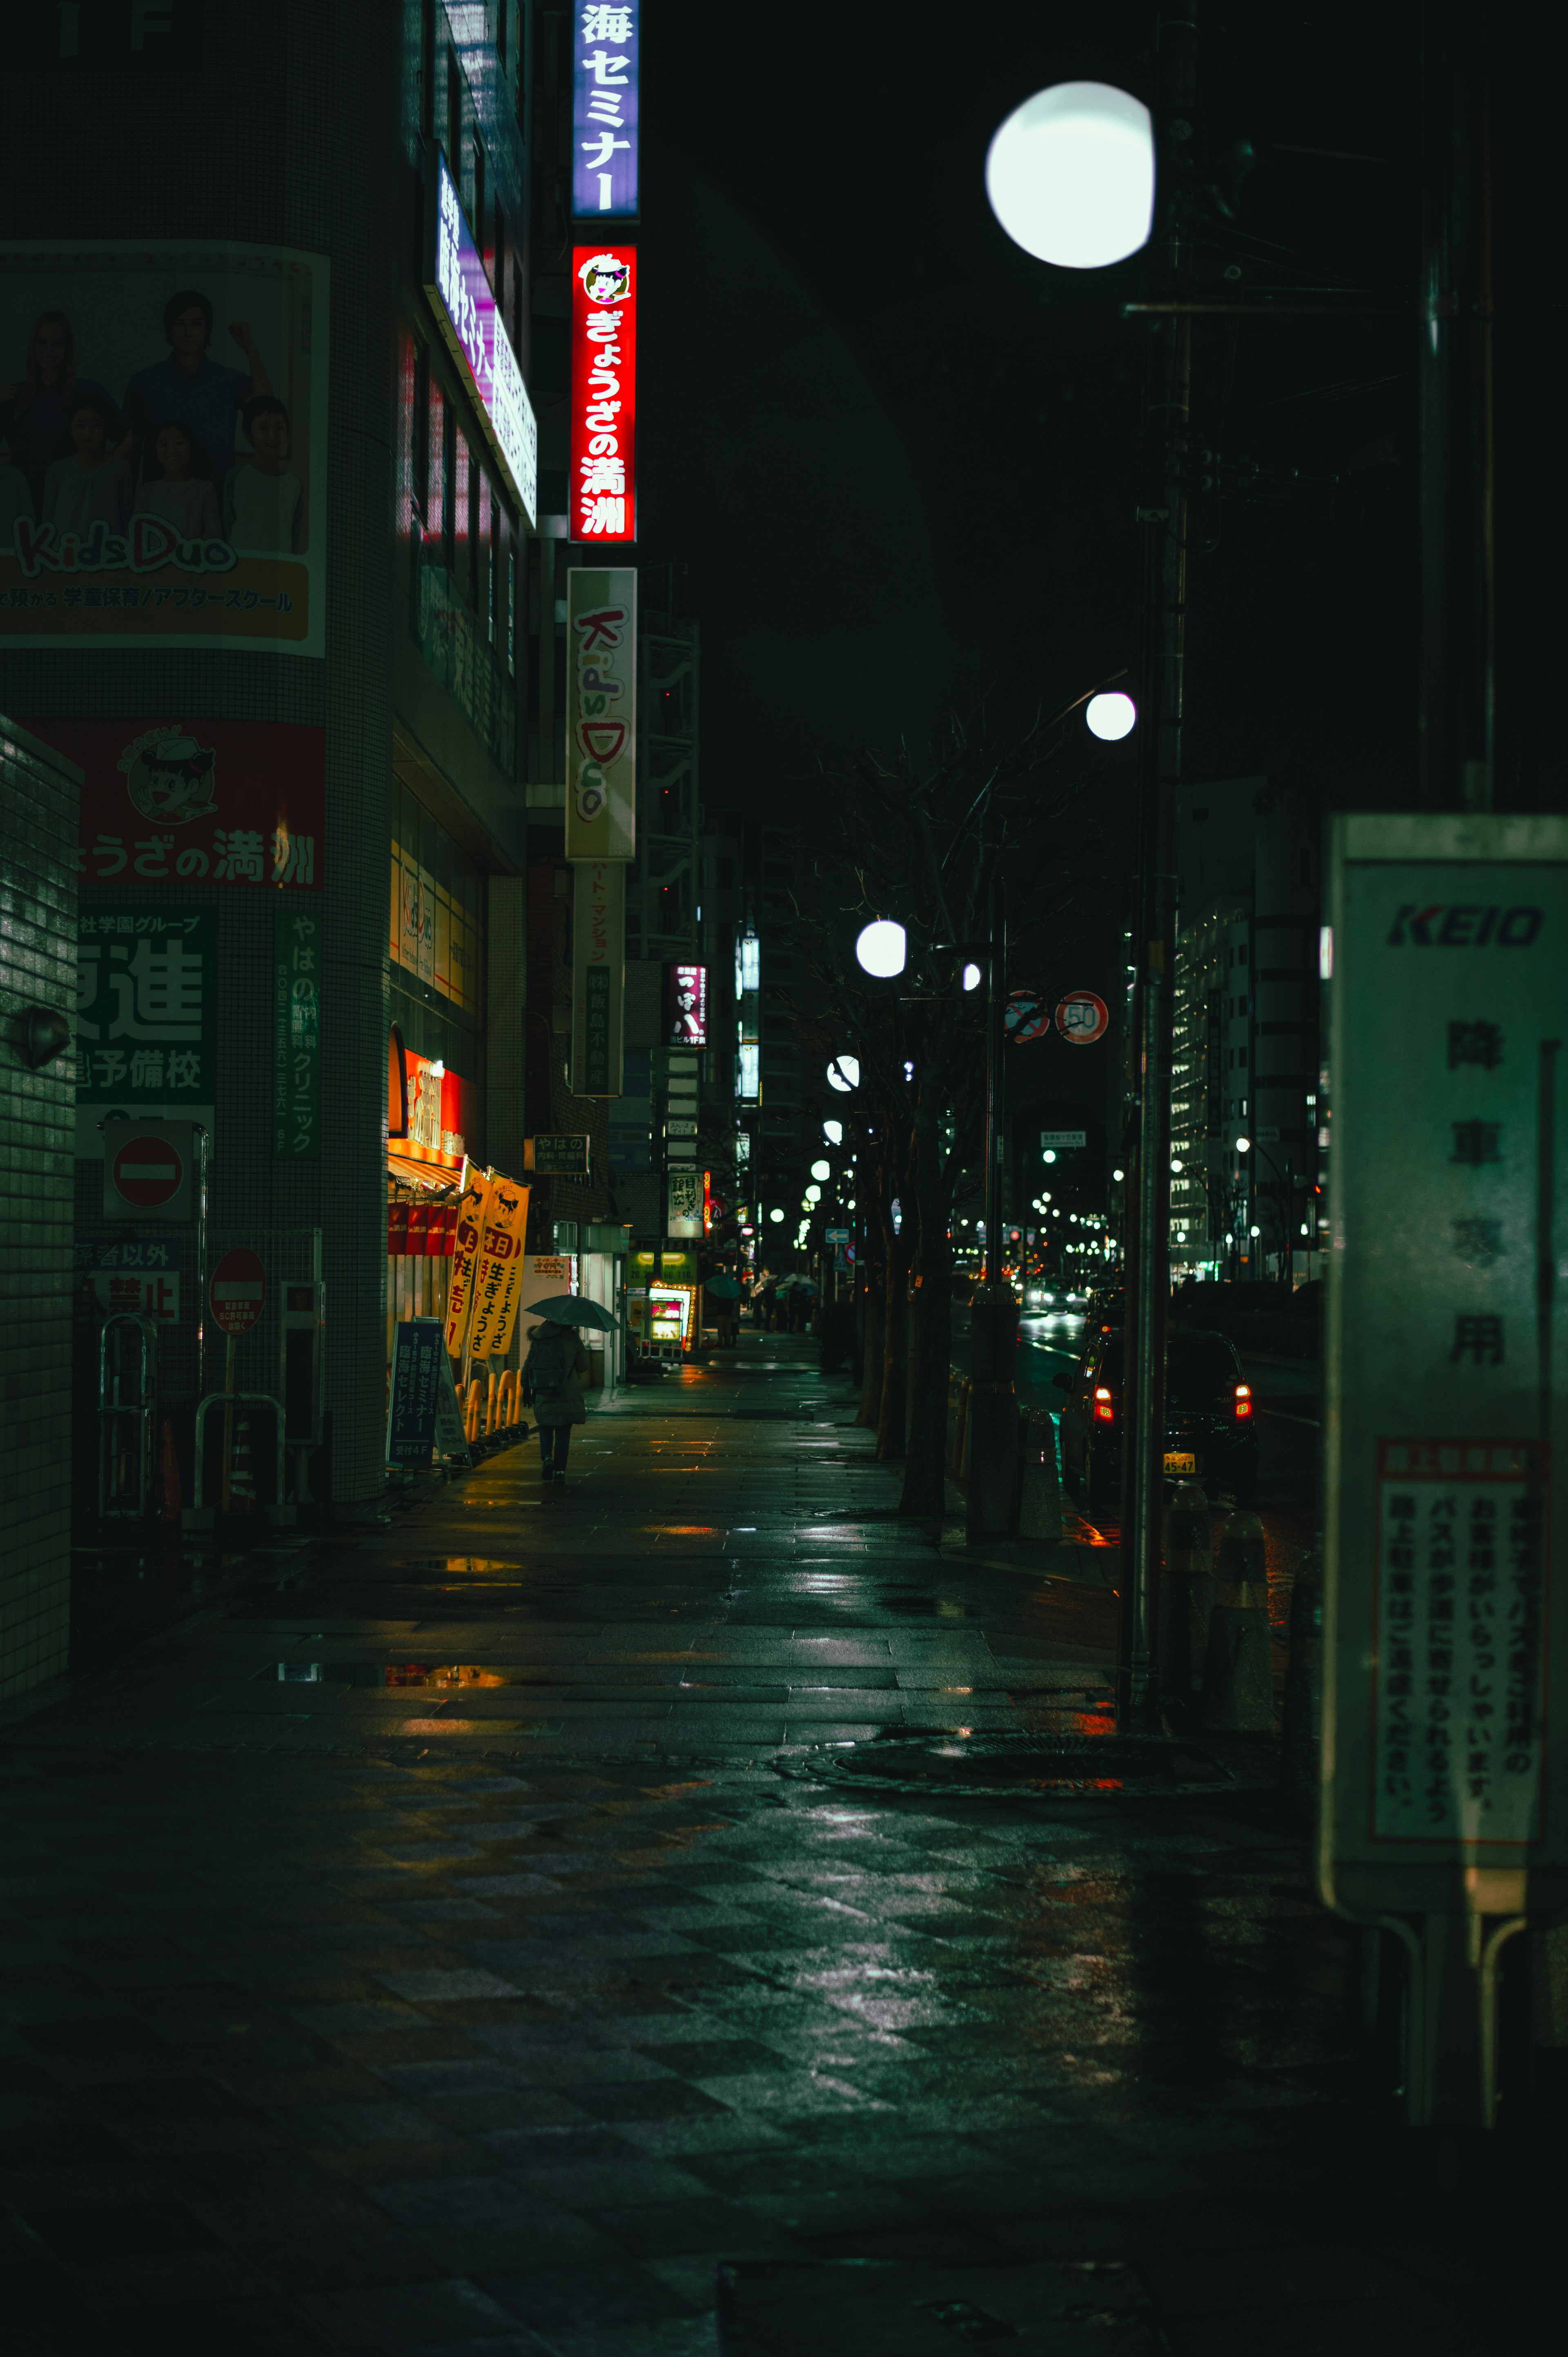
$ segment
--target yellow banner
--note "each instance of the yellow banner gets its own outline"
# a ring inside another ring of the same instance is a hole
[[[490,1187],[474,1286],[474,1316],[469,1340],[469,1354],[474,1361],[505,1355],[510,1342],[517,1312],[530,1189],[492,1169],[486,1174]]]
[[[483,1227],[489,1202],[490,1189],[489,1177],[466,1158],[462,1174],[462,1189],[448,1286],[445,1341],[449,1357],[460,1356],[467,1337],[475,1290],[475,1278],[480,1254]]]

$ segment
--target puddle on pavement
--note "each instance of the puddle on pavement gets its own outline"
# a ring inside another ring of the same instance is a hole
[[[467,1664],[431,1664],[415,1663],[322,1662],[295,1661],[268,1665],[256,1674],[259,1678],[288,1683],[320,1684],[377,1689],[413,1687],[496,1687],[527,1681],[530,1674],[524,1670]]]
[[[977,1735],[958,1727],[911,1740],[906,1734],[832,1747],[776,1763],[777,1772],[791,1778],[843,1787],[980,1798],[1211,1792],[1273,1781],[1275,1770],[1272,1756],[1164,1739],[1117,1738],[1098,1714],[1070,1713],[1060,1729],[1043,1736]]]

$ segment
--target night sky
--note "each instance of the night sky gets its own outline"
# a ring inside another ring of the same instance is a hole
[[[1036,88],[1070,78],[1105,79],[1153,97],[1152,7],[1103,0],[1076,9],[649,12],[640,472],[647,565],[674,564],[683,608],[702,620],[703,799],[809,825],[826,768],[956,711],[1056,708],[1135,655],[1139,457],[1148,328],[1120,310],[1145,292],[1143,259],[1093,274],[1055,271],[1015,250],[988,211],[982,166],[995,124]],[[1197,501],[1187,686],[1189,779],[1263,773],[1294,789],[1313,823],[1334,808],[1416,805],[1419,10],[1346,7],[1206,16],[1196,146],[1237,218],[1209,209],[1196,264],[1201,300],[1342,304],[1335,317],[1200,320],[1195,345],[1196,442],[1216,453],[1223,495]],[[1499,68],[1498,222],[1500,657],[1499,805],[1561,807],[1560,764],[1541,694],[1561,643],[1561,565],[1541,565],[1541,452],[1559,444],[1550,356],[1559,298],[1544,257],[1552,130],[1545,76],[1514,35]],[[1125,856],[1112,842],[1084,883],[1098,973],[1125,901]],[[1231,157],[1245,139],[1260,160],[1239,182]]]

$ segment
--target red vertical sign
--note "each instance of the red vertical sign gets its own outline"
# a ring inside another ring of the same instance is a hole
[[[630,544],[637,539],[635,457],[637,249],[626,245],[574,249],[571,451],[570,463],[571,540],[587,544]]]

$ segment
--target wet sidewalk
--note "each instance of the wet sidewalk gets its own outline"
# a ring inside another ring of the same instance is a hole
[[[822,1379],[803,1345],[761,1341],[697,1373],[622,1397],[575,1436],[568,1488],[544,1491],[532,1447],[498,1457],[413,1510],[269,1560],[243,1593],[0,1727],[7,1844],[0,1882],[0,2297],[15,2346],[46,2352],[456,2352],[476,2357],[714,2357],[719,2269],[811,2347],[856,2346],[847,2262],[875,2263],[878,2297],[911,2352],[982,2336],[1058,2351],[1441,2352],[1550,2345],[1535,2288],[1498,2267],[1497,2234],[1530,2244],[1562,2189],[1542,2175],[1458,2233],[1376,2102],[1356,2015],[1359,1950],[1312,1900],[1302,1837],[1279,1813],[1265,1763],[1207,1787],[1178,1755],[1133,1759],[1109,1727],[1113,1600],[1104,1582],[976,1566],[894,1518],[897,1474],[875,1465],[843,1379]]]

